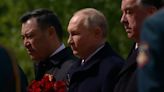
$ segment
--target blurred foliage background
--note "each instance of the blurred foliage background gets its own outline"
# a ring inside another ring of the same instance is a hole
[[[20,34],[21,29],[21,25],[19,21],[20,16],[26,12],[34,9],[41,8],[47,8],[54,11],[58,16],[62,23],[64,31],[65,29],[65,34],[64,43],[66,44],[67,39],[68,35],[66,31],[69,20],[74,12],[80,9],[90,7],[95,8],[99,10],[104,13],[104,14],[107,18],[109,24],[108,39],[109,43],[111,44],[115,51],[119,53],[123,58],[126,58],[131,47],[132,43],[127,37],[126,33],[123,28],[123,27],[120,23],[121,12],[120,9],[121,0],[1,0],[0,5],[0,44],[7,47],[12,53],[14,57],[16,57],[18,63],[25,72],[27,76],[29,81],[31,81],[34,77],[33,61],[31,61],[24,48]]]

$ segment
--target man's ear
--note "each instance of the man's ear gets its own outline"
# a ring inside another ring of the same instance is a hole
[[[94,30],[94,31],[96,38],[101,37],[103,36],[103,32],[100,27],[96,27]]]
[[[51,26],[51,28],[50,26],[47,30],[48,32],[48,36],[51,37],[56,36],[56,29],[55,28]]]

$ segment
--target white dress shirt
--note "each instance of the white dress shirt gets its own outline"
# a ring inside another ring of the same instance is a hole
[[[65,46],[62,42],[62,45],[51,54],[50,57],[56,54],[65,48]]]

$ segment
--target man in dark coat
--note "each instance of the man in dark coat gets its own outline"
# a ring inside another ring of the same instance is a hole
[[[70,79],[69,88],[69,92],[113,92],[113,89],[116,82],[116,77],[118,73],[122,67],[124,63],[124,62],[112,49],[109,44],[106,40],[107,32],[108,30],[107,21],[105,17],[102,13],[95,9],[91,8],[88,8],[77,11],[71,19],[69,23],[68,28],[69,37],[68,42],[73,50],[73,54],[81,59],[80,61],[76,62],[73,66],[69,71],[68,75]]]
[[[123,24],[126,31],[129,39],[132,39],[135,43],[127,59],[127,63],[123,68],[119,74],[118,76],[119,80],[116,85],[115,90],[114,92],[138,92],[137,79],[137,64],[136,60],[138,53],[138,46],[140,43],[140,30],[142,23],[146,17],[150,16],[151,15],[159,9],[162,5],[160,0],[154,0],[156,1],[150,0],[122,0],[122,3],[121,8],[122,12],[121,23]]]
[[[162,10],[161,10],[152,16],[145,20],[143,27],[141,31],[141,42],[142,42],[140,47],[139,48],[140,50],[138,58],[139,71],[138,75],[139,79],[138,78],[139,82],[138,84],[139,86],[139,92],[164,92],[164,57],[164,20],[164,9]]]
[[[66,47],[65,46],[62,42],[63,34],[63,32],[61,24],[58,18],[52,11],[45,9],[36,9],[35,11],[29,12],[25,14],[21,17],[22,28],[21,33],[23,40],[24,46],[26,47],[27,51],[31,58],[31,59],[35,61],[35,72],[36,74],[35,79],[37,80],[41,80],[45,74],[50,74],[54,76],[56,80],[65,80],[67,71],[73,63],[73,62],[75,59],[70,48]]]
[[[28,84],[27,79],[24,73],[20,67],[16,64],[15,60],[11,57],[10,56],[6,49],[0,46],[0,74],[1,72],[0,81],[0,92],[26,92],[26,89]]]

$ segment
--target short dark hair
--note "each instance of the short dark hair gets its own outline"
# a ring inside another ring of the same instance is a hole
[[[141,1],[141,5],[142,4],[145,6],[153,6],[157,8],[158,9],[159,9],[164,6],[164,0],[139,0]]]
[[[21,23],[24,23],[28,21],[26,20],[30,20],[29,19],[34,17],[35,19],[36,17],[37,22],[39,25],[39,27],[44,28],[46,28],[52,26],[55,28],[57,35],[61,41],[63,37],[63,31],[60,21],[57,16],[56,14],[51,11],[47,9],[37,9],[35,10],[34,10],[30,12],[25,13],[20,19]]]

